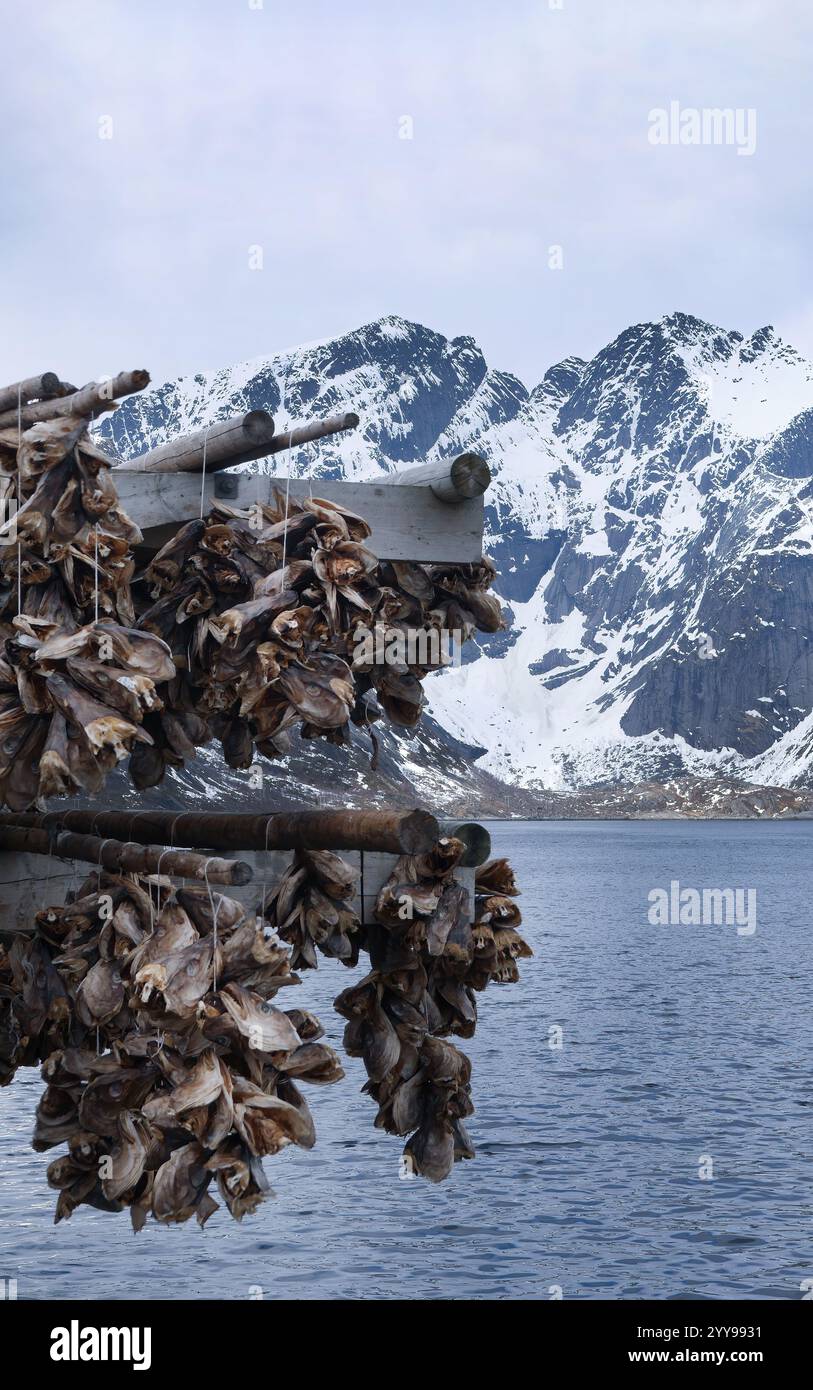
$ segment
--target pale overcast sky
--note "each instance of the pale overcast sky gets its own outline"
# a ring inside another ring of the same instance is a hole
[[[154,382],[340,333],[381,315],[396,312],[448,334],[475,336],[493,366],[516,372],[529,386],[565,354],[590,355],[627,325],[680,309],[748,333],[767,322],[813,357],[813,294],[810,288],[813,8],[802,0],[304,0],[3,0],[0,99],[1,383],[49,368],[78,383],[123,367],[148,366]],[[679,106],[754,109],[757,122],[756,152],[742,157],[734,146],[653,146],[648,139],[650,110]],[[551,246],[562,247],[563,269],[549,269]]]

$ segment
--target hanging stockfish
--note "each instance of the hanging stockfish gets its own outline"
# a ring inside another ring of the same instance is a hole
[[[434,1182],[446,1178],[456,1160],[475,1156],[463,1121],[474,1111],[470,1095],[471,1063],[452,1043],[443,1041],[450,1035],[472,1037],[477,1023],[476,995],[490,982],[518,979],[516,959],[533,953],[517,930],[521,914],[506,894],[518,892],[506,860],[493,861],[476,871],[476,907],[474,927],[468,921],[468,893],[454,877],[465,847],[458,841],[446,838],[427,855],[401,857],[378,896],[375,915],[381,927],[367,927],[366,944],[374,971],[357,991],[344,991],[335,1004],[349,1021],[344,1043],[351,1054],[363,1056],[369,1079],[367,1089],[379,1107],[375,1124],[390,1133],[408,1136],[403,1161],[414,1171]],[[479,889],[501,886],[500,905],[510,903],[513,913],[510,928],[492,929],[487,914],[500,908]]]
[[[380,561],[363,545],[371,531],[365,520],[334,502],[312,497],[288,500],[277,490],[274,503],[241,510],[218,502],[206,518],[187,523],[152,560],[137,591],[138,627],[167,643],[178,674],[159,694],[165,708],[143,721],[153,743],[134,749],[129,770],[137,787],[152,786],[210,736],[218,738],[229,766],[247,769],[256,753],[275,760],[291,751],[293,734],[348,745],[353,723],[366,729],[382,715],[405,728],[416,726],[425,702],[420,682],[431,671],[454,659],[456,646],[478,630],[495,631],[502,625],[499,601],[487,592],[496,572],[491,562],[443,567]]]
[[[518,980],[517,959],[533,954],[517,929],[522,918],[512,899],[518,892],[507,860],[493,860],[476,871],[475,925],[470,925],[468,892],[454,876],[466,849],[462,841],[446,836],[426,854],[400,856],[377,897],[374,923],[361,926],[350,905],[356,891],[356,873],[335,854],[299,852],[261,907],[264,920],[292,947],[292,963],[298,968],[316,968],[319,952],[355,966],[361,949],[369,954],[371,969],[362,981],[341,992],[334,1005],[347,1022],[343,1042],[348,1055],[362,1058],[369,1078],[365,1088],[379,1106],[375,1126],[407,1138],[403,1159],[412,1171],[438,1182],[448,1176],[456,1160],[475,1156],[463,1121],[472,1113],[470,1061],[446,1037],[472,1037],[477,1023],[476,994],[490,983]]]
[[[175,673],[166,645],[135,631],[131,586],[135,567],[131,548],[142,534],[121,509],[106,460],[87,436],[88,421],[101,409],[116,408],[112,396],[147,384],[147,373],[125,373],[111,383],[70,395],[62,392],[21,409],[19,430],[3,417],[0,421],[0,477],[4,504],[0,536],[0,803],[19,811],[51,796],[98,792],[108,771],[138,743],[151,741],[143,726],[144,713],[158,706],[155,683],[169,680]]]
[[[45,1089],[37,1109],[33,1146],[37,1151],[68,1145],[48,1166],[48,1183],[59,1192],[55,1220],[67,1219],[82,1203],[110,1212],[129,1208],[134,1229],[140,1230],[150,1215],[161,1224],[186,1221],[194,1215],[202,1226],[217,1208],[214,1188],[236,1220],[253,1211],[269,1190],[261,1160],[292,1143],[308,1149],[315,1143],[314,1123],[300,1085],[333,1083],[344,1075],[336,1054],[321,1041],[322,1027],[308,1010],[283,1008],[285,987],[298,983],[288,947],[265,922],[247,913],[239,903],[204,886],[173,890],[170,879],[94,871],[64,905],[38,912],[33,935],[17,935],[8,951],[0,950],[0,1083],[8,1083],[17,1067],[41,1064]]]
[[[263,918],[291,948],[291,968],[316,968],[317,950],[326,956],[337,959],[347,966],[355,966],[358,962],[361,939],[361,924],[351,905],[358,886],[358,873],[337,854],[326,851],[298,851],[293,857],[291,865],[264,900],[261,909]]]

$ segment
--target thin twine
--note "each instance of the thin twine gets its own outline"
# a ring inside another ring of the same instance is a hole
[[[172,852],[172,846],[165,846],[159,855],[156,871],[156,877],[158,881],[157,886],[158,891],[160,894],[160,886],[161,864],[164,856],[167,854]]]
[[[314,456],[310,452],[310,443],[313,441],[306,441],[303,447],[308,485],[309,489],[309,499],[313,501],[313,466]]]
[[[115,837],[107,837],[102,839],[99,852],[98,866],[100,869],[104,868],[102,861],[103,852],[106,844],[114,842]]]
[[[52,878],[52,866],[54,855],[54,838],[49,833],[48,840],[47,864],[45,875],[37,881],[37,888],[32,885],[34,902],[40,901],[42,910],[49,906],[48,899],[50,895],[50,885]],[[75,871],[75,859],[72,863]]]
[[[101,877],[104,870],[104,866],[102,862],[102,857],[104,849],[107,843],[113,842],[114,837],[109,837],[102,839],[99,852],[98,865],[97,865],[99,872],[97,881],[99,890],[101,888]]]
[[[98,527],[94,527],[95,550],[94,589],[94,598],[95,624],[98,625],[99,619],[99,554]]]
[[[290,476],[291,470],[289,465],[286,474],[285,506],[283,539],[282,570],[283,574],[286,566],[287,544],[287,538],[289,522],[289,508]],[[288,359],[285,376],[283,402],[286,414],[289,414],[289,436],[288,453],[290,453],[293,434],[293,429],[288,408],[288,387],[293,357],[293,353],[290,353]]]
[[[286,566],[287,540],[289,521],[289,503],[290,481],[290,467],[286,477],[285,506],[283,540],[282,568],[283,574]],[[289,451],[293,432],[292,429],[289,433]]]
[[[180,814],[174,817],[170,825],[170,847],[175,848],[175,838],[177,823],[180,818]],[[185,889],[187,886],[187,877],[185,874],[182,878],[182,884]]]
[[[265,839],[263,865],[262,892],[260,903],[260,915],[265,920],[265,904],[267,893],[267,876],[268,837],[271,826],[271,821],[269,816],[266,820],[264,840]]]
[[[168,853],[172,852],[172,846],[165,847],[159,855],[156,872],[156,900],[157,908],[160,914],[161,906],[160,898],[161,886],[160,880],[161,872],[161,865],[163,857]],[[170,897],[174,890],[170,889]]]
[[[211,859],[207,858],[204,863],[204,880],[208,893],[213,919],[213,992],[217,993],[217,954],[218,950],[217,919],[220,903],[215,904],[211,885],[208,878],[208,870]]]
[[[21,421],[21,410],[22,404],[21,399],[22,383],[18,383],[17,394],[18,451],[15,487],[17,495],[17,508],[19,512],[21,501],[21,472],[19,464],[19,452],[21,445],[22,426]],[[21,552],[21,545],[18,540],[17,551],[17,593],[18,617],[22,614]]]
[[[207,424],[204,430],[202,457],[201,482],[200,505],[200,519],[203,519],[204,512],[205,494],[206,470],[206,459],[208,436],[211,425]]]

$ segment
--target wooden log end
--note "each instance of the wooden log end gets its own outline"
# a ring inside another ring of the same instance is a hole
[[[417,809],[404,815],[400,822],[400,835],[402,851],[409,854],[420,854],[429,852],[439,837],[440,829],[437,819],[428,812]]]
[[[462,498],[469,499],[478,497],[485,493],[491,482],[491,471],[486,461],[479,454],[468,452],[457,457],[451,465],[450,477],[455,490]]]
[[[462,823],[448,822],[443,822],[443,834],[461,841],[466,845],[466,850],[460,862],[462,868],[476,867],[486,862],[491,855],[491,837],[489,832],[482,824],[471,822]]]
[[[245,414],[243,421],[243,428],[246,435],[251,439],[260,443],[272,437],[275,430],[275,423],[272,415],[264,409],[253,409]]]

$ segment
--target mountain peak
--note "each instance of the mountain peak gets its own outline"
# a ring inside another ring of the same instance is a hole
[[[676,310],[660,319],[659,323],[670,336],[682,340],[717,338],[723,335],[728,339],[741,342],[743,335],[735,330],[728,332],[717,326],[685,312]]]

